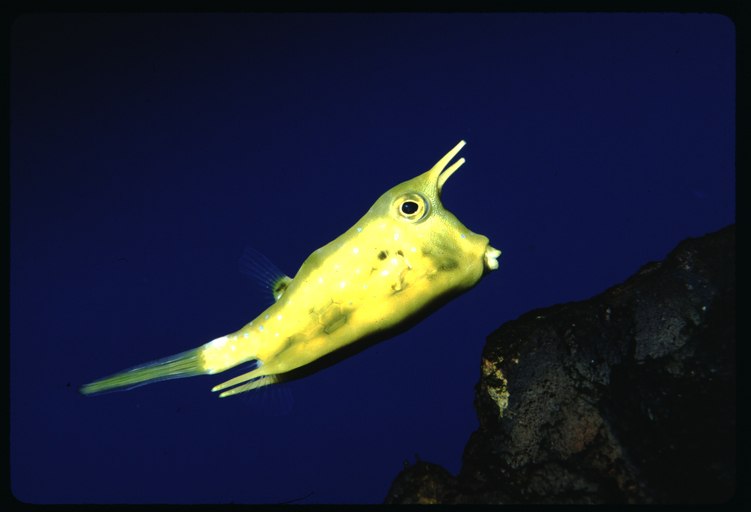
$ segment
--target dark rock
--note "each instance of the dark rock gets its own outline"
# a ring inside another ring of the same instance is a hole
[[[440,466],[422,461],[398,474],[386,499],[386,503],[720,503],[731,498],[735,489],[735,230],[734,224],[717,232],[681,242],[664,261],[648,263],[626,281],[590,299],[532,311],[490,333],[482,356],[480,381],[476,386],[475,408],[481,425],[466,444],[460,476],[456,478]]]
[[[408,466],[405,461],[405,469],[394,482],[389,492],[387,503],[412,504],[427,504],[450,503],[455,502],[452,495],[458,486],[456,477],[452,476],[446,469],[439,465],[418,460],[414,466]]]

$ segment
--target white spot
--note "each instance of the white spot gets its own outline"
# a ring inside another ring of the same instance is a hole
[[[367,288],[366,284],[364,287],[363,285],[363,289],[367,289]]]
[[[269,317],[268,313],[265,317],[265,319],[268,319]]]
[[[227,336],[223,336],[212,341],[212,342],[209,344],[218,349],[220,349],[225,345],[228,340]]]
[[[379,227],[384,228],[385,226],[385,224],[383,224]]]
[[[345,286],[345,282],[342,282],[340,286],[342,287],[340,288],[344,288]]]
[[[464,234],[462,234],[461,237],[462,239],[466,238]]]
[[[398,232],[397,234],[396,232],[394,235],[394,240],[398,240],[399,236]]]
[[[361,228],[357,228],[357,231],[360,232],[363,230]]]
[[[380,274],[383,276],[387,276],[389,273],[389,271],[385,270],[387,271],[384,271]]]
[[[392,265],[397,266],[398,264],[398,260],[396,258],[392,258],[391,261]]]
[[[249,335],[246,331],[246,333],[244,333],[244,337],[247,338],[249,337]]]
[[[275,337],[278,337],[280,335],[277,333],[276,332]]]
[[[322,283],[322,278],[319,278],[318,281],[320,283]]]
[[[263,331],[264,330],[263,326],[260,326],[259,329],[259,331]]]
[[[236,347],[234,346],[236,345],[233,345],[230,347],[232,351],[234,351]]]
[[[282,315],[278,315],[277,320],[281,320],[282,319]]]
[[[415,252],[416,250],[415,246],[414,248],[413,246],[411,249],[412,252]]]
[[[334,268],[337,269],[338,269],[338,265],[335,265]]]
[[[237,340],[237,336],[235,336],[234,335],[233,340]]]
[[[361,271],[358,269],[356,269],[356,273],[359,273]]]
[[[359,249],[358,248],[354,248],[353,251],[353,253],[358,253],[359,251]]]

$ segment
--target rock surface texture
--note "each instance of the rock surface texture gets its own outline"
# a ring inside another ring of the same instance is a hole
[[[662,261],[648,263],[627,280],[590,299],[534,310],[504,324],[488,336],[481,360],[481,375],[476,390],[475,408],[480,424],[465,447],[461,472],[456,477],[437,465],[420,461],[401,472],[392,485],[385,503],[702,503],[730,500],[735,490],[736,385],[735,380],[735,225],[703,237],[684,240]]]

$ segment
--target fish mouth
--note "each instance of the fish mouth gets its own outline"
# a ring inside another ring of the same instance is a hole
[[[499,266],[497,258],[501,256],[501,251],[496,249],[489,245],[485,247],[484,260],[484,264],[485,268],[489,271],[496,270]]]

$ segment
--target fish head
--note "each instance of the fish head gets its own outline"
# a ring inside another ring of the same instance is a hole
[[[395,265],[403,259],[411,271],[419,266],[419,272],[405,272],[404,289],[410,284],[409,280],[426,277],[430,293],[456,296],[474,287],[484,275],[498,268],[498,258],[502,252],[490,246],[488,237],[473,232],[463,225],[452,213],[445,209],[441,201],[441,194],[446,181],[466,161],[462,157],[447,168],[449,163],[466,143],[462,141],[428,171],[391,189],[381,196],[358,225],[370,234],[377,233],[383,252],[388,257],[392,257]]]
[[[451,160],[466,143],[462,140],[430,170],[385,192],[358,222],[335,240],[313,252],[303,264],[286,293],[304,293],[310,297],[304,301],[351,305],[362,315],[366,310],[369,316],[361,324],[378,324],[382,329],[392,325],[408,326],[475,286],[485,275],[498,268],[498,258],[502,253],[489,245],[489,239],[470,230],[442,205],[441,193],[447,180],[465,161],[462,157],[447,168]]]

